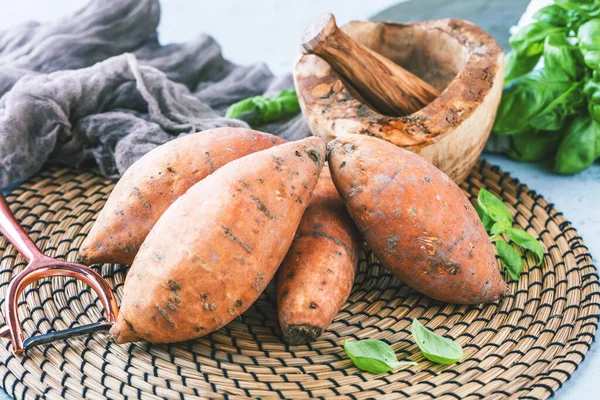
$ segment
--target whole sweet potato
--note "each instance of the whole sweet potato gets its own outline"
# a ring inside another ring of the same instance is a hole
[[[508,286],[501,278],[489,238],[473,207],[461,189],[443,173],[421,157],[382,140],[362,135],[349,135],[330,142],[328,148],[329,166],[334,183],[344,201],[351,216],[363,234],[368,244],[382,264],[405,283],[418,291],[436,299],[452,303],[470,304],[494,301],[507,291]]]
[[[245,311],[259,296],[272,278],[288,250],[316,183],[325,158],[325,146],[321,139],[313,137],[299,141],[288,143],[241,158],[226,165],[195,185],[169,207],[153,228],[141,247],[128,273],[119,318],[110,332],[118,343],[140,340],[155,342],[176,342],[199,337],[220,328]]]
[[[277,279],[277,291],[278,315],[284,338],[289,344],[296,345],[305,344],[315,340],[329,325],[348,297],[352,288],[360,245],[360,236],[346,209],[331,179],[329,170],[324,166],[310,202],[303,216],[291,246],[278,272]]]
[[[80,249],[80,260],[87,264],[103,262],[131,264],[140,246],[154,225],[170,205],[196,183],[229,162],[249,154],[266,149],[285,142],[285,140],[269,134],[241,128],[218,128],[188,135],[171,141],[152,150],[132,165],[118,182]]]

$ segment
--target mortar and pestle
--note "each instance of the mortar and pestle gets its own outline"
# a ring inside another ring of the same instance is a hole
[[[427,159],[459,184],[466,178],[482,151],[492,128],[503,87],[503,52],[493,38],[480,28],[464,20],[448,19],[407,24],[387,22],[355,21],[338,28],[332,14],[323,14],[310,24],[302,39],[302,55],[295,64],[294,79],[302,111],[312,133],[328,141],[345,134],[365,134],[381,138],[420,155]]]

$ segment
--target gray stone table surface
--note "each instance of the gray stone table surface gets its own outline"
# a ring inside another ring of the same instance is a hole
[[[398,6],[399,0],[301,0],[224,0],[220,1],[162,0],[163,15],[159,31],[163,42],[184,41],[202,32],[212,34],[223,46],[225,55],[237,63],[266,62],[276,74],[288,72],[298,52],[298,38],[309,21],[321,12],[334,12],[340,25],[353,19],[367,19],[370,15],[377,19],[405,21],[430,18],[461,17],[480,24],[494,35],[501,44],[507,45],[507,28],[515,23],[525,9],[528,0],[414,0]],[[581,174],[571,177],[556,176],[533,164],[517,163],[501,156],[484,154],[484,158],[508,172],[552,202],[573,224],[588,246],[596,264],[600,255],[600,208],[597,203],[600,196],[600,165],[596,165]],[[0,0],[0,29],[28,20],[48,20],[62,16],[85,4],[85,0]],[[556,393],[555,399],[600,399],[600,379],[595,375],[600,369],[600,348],[595,344],[572,378]],[[0,400],[8,397],[0,391]]]

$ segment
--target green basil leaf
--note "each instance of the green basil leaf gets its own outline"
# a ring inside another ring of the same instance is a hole
[[[259,113],[260,123],[265,123],[279,119],[282,111],[281,103],[268,99],[262,96],[258,96],[254,98],[254,103],[257,108]]]
[[[286,116],[297,114],[300,110],[298,99],[296,95],[296,91],[292,89],[287,89],[270,98],[262,96],[255,96],[240,101],[230,106],[227,111],[225,117],[230,118],[238,118],[247,122],[252,126],[262,125],[276,121]]]
[[[281,104],[282,110],[284,113],[291,114],[296,114],[300,112],[300,107],[297,95],[296,90],[292,89],[285,89],[272,98],[272,100],[276,101]]]
[[[555,172],[562,174],[574,174],[584,170],[591,166],[598,157],[600,149],[600,124],[588,116],[579,116],[572,121],[567,128],[566,134],[559,147],[556,155]]]
[[[521,256],[518,251],[511,246],[511,245],[504,241],[499,240],[495,242],[497,251],[507,270],[510,276],[513,280],[518,281],[520,277],[522,270],[522,265],[523,261]]]
[[[528,133],[533,129],[544,130],[556,130],[560,128],[574,108],[582,104],[583,100],[581,94],[581,84],[570,81],[568,75],[561,70],[550,70],[542,68],[530,72],[513,80],[504,87],[501,101],[493,128],[494,132],[501,135],[514,135]]]
[[[512,228],[512,224],[510,222],[502,221],[500,222],[496,222],[492,227],[490,230],[490,234],[493,235],[498,235],[508,231],[508,230]]]
[[[474,207],[483,225],[487,232],[489,232],[494,224],[494,222],[490,217],[483,209],[479,204],[476,204],[475,207]]]
[[[530,234],[522,229],[518,228],[510,228],[508,231],[508,236],[511,241],[528,250],[534,253],[537,257],[537,261],[536,265],[540,265],[542,263],[545,251],[543,245]]]
[[[584,89],[584,94],[586,95],[588,102],[588,111],[590,115],[596,122],[600,123],[600,71],[593,72],[593,77],[586,82]]]
[[[579,50],[578,47],[570,43],[565,32],[557,32],[546,37],[543,53],[544,61],[544,67],[550,69],[558,69],[563,71],[567,76],[569,80],[573,81],[577,80],[579,75],[581,75],[582,69],[578,64],[577,58],[579,54]]]
[[[460,360],[464,355],[462,347],[457,343],[449,339],[436,334],[425,327],[415,318],[412,322],[412,334],[420,350],[427,359],[433,362],[441,364],[452,364]]]
[[[543,131],[539,132],[526,133],[518,135],[510,136],[511,142],[511,147],[507,154],[512,158],[519,161],[538,161],[545,160],[554,155],[561,139],[561,134],[556,132]]]
[[[236,118],[243,114],[252,113],[257,111],[257,107],[254,101],[254,96],[249,98],[245,99],[231,105],[227,110],[225,116],[227,118]]]
[[[568,118],[574,114],[581,108],[584,103],[584,98],[582,94],[582,84],[578,82],[570,85],[566,91],[551,101],[541,109],[539,110],[537,114],[530,119],[529,125],[535,129],[539,130],[556,131],[561,129],[565,125]]]
[[[538,21],[525,26],[519,29],[510,37],[509,42],[512,49],[516,51],[519,55],[526,56],[532,56],[542,54],[544,46],[544,41],[546,37],[552,33],[566,30],[566,28],[554,26],[540,21]]]
[[[537,20],[539,22],[558,27],[565,27],[569,24],[569,19],[567,11],[563,8],[557,5],[553,4],[540,9],[533,15],[533,19]]]
[[[577,34],[578,44],[584,59],[586,65],[593,70],[600,71],[600,18],[590,20],[579,27]]]
[[[503,222],[512,225],[513,218],[511,212],[507,207],[500,199],[484,188],[481,188],[478,194],[478,204],[493,221],[498,222]]]
[[[554,3],[559,6],[566,10],[570,10],[575,11],[579,13],[587,18],[591,18],[596,17],[600,15],[600,2],[597,0],[555,0]]]
[[[505,72],[504,83],[506,84],[514,79],[527,73],[531,71],[536,65],[540,59],[542,54],[536,54],[532,56],[520,55],[515,51],[511,51],[505,55]]]
[[[397,361],[396,355],[391,347],[382,341],[373,339],[365,339],[354,342],[349,342],[345,340],[343,345],[345,351],[356,366],[360,369],[374,374],[378,374],[389,371],[403,366],[414,365],[418,364],[415,362]]]

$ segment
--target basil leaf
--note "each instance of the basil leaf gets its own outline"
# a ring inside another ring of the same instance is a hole
[[[426,328],[415,318],[412,322],[412,333],[416,343],[424,356],[430,361],[441,364],[452,364],[460,360],[464,355],[462,348],[459,344],[451,340],[438,335]]]
[[[532,17],[539,22],[558,27],[566,27],[569,22],[568,14],[565,9],[555,4],[540,8]]]
[[[265,123],[279,119],[282,109],[281,105],[278,101],[273,101],[262,96],[258,96],[254,98],[254,103],[257,108],[260,120],[259,124],[260,123]]]
[[[584,103],[584,98],[582,94],[582,83],[573,83],[567,88],[565,92],[561,94],[539,110],[537,114],[530,119],[529,123],[534,129],[541,130],[556,131],[562,129],[568,118],[575,113]]]
[[[590,68],[597,71],[600,71],[600,18],[590,20],[579,27],[577,34],[578,44],[584,59],[585,64]]]
[[[538,21],[520,28],[510,37],[509,42],[512,49],[516,51],[519,55],[528,56],[532,56],[542,54],[544,46],[544,40],[549,34],[566,30],[566,28],[554,26],[543,22]]]
[[[241,115],[249,113],[256,112],[257,108],[254,102],[254,96],[246,99],[242,100],[231,105],[227,110],[225,116],[227,118],[236,118]]]
[[[501,259],[505,265],[508,272],[510,276],[513,280],[518,281],[520,277],[522,270],[522,258],[518,251],[511,246],[511,245],[504,241],[499,240],[495,242],[498,253]]]
[[[534,132],[511,136],[510,139],[511,148],[508,150],[507,154],[512,158],[519,161],[536,161],[545,160],[553,156],[560,142],[561,136],[558,132],[540,131],[542,132]]]
[[[512,225],[513,218],[511,212],[507,207],[500,199],[484,188],[481,188],[478,194],[478,204],[493,221],[498,222],[504,222]]]
[[[508,231],[508,236],[511,241],[528,250],[534,253],[537,257],[537,261],[536,265],[540,265],[543,261],[545,250],[542,244],[537,240],[530,234],[522,229],[518,228],[510,228]]]
[[[544,68],[562,70],[567,76],[570,81],[575,81],[583,70],[578,66],[577,58],[579,54],[579,50],[577,46],[571,44],[568,39],[565,32],[558,33],[553,33],[546,38],[543,52],[544,62]]]
[[[489,232],[494,224],[494,222],[487,213],[483,210],[479,204],[476,204],[475,207],[474,207],[483,225],[487,232]]]
[[[301,112],[297,95],[295,89],[285,89],[272,98],[272,100],[277,101],[281,106],[283,113],[294,114]]]
[[[539,61],[542,54],[536,54],[532,56],[523,55],[519,55],[516,51],[511,51],[505,55],[505,72],[504,83],[506,84],[514,79],[527,73],[531,71],[536,65]]]
[[[591,79],[586,82],[584,89],[584,94],[586,95],[588,102],[588,111],[590,115],[596,122],[600,123],[600,71],[595,71]]]
[[[492,227],[490,230],[490,234],[493,235],[498,235],[503,233],[507,231],[512,228],[512,223],[504,221],[500,221],[502,222],[496,222]]]
[[[387,372],[402,366],[413,365],[417,365],[416,362],[397,361],[396,355],[391,347],[382,341],[373,339],[367,339],[354,342],[349,342],[345,340],[343,345],[346,353],[357,367],[362,370],[375,374]]]
[[[576,11],[584,16],[588,18],[596,17],[600,15],[600,5],[598,0],[555,0],[554,3],[559,6],[567,10],[571,10]]]
[[[590,167],[599,155],[600,147],[600,124],[588,116],[579,116],[572,121],[567,128],[567,132],[558,149],[556,156],[555,172],[562,174],[574,174]]]
[[[231,105],[227,111],[225,117],[242,119],[247,122],[252,126],[262,125],[276,121],[286,116],[296,114],[300,111],[299,103],[296,95],[296,91],[292,89],[286,89],[271,98],[267,98],[263,96],[256,96],[245,99]]]
[[[533,129],[544,130],[559,130],[569,113],[578,105],[582,104],[583,100],[581,94],[581,84],[570,81],[568,75],[561,70],[548,70],[544,68],[532,71],[513,80],[504,87],[501,101],[493,128],[494,132],[503,135],[513,135],[527,133]]]

